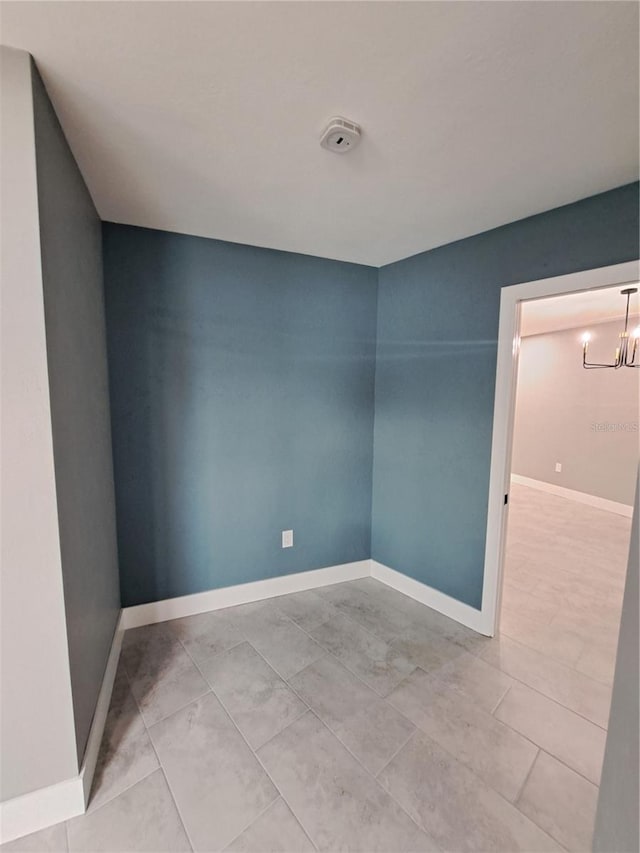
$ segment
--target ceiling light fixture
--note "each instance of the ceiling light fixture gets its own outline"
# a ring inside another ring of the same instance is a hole
[[[631,295],[638,292],[638,288],[626,288],[621,291],[621,295],[627,296],[624,329],[619,335],[620,342],[615,351],[615,359],[613,363],[591,363],[587,361],[588,346],[591,339],[590,331],[585,332],[582,337],[583,359],[583,368],[588,369],[597,369],[610,368],[617,369],[621,367],[640,367],[640,360],[636,364],[636,356],[638,352],[638,341],[640,337],[640,325],[635,328],[630,335],[628,328],[630,300]]]

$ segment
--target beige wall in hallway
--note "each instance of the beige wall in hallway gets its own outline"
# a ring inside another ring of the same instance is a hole
[[[640,369],[586,370],[582,367],[581,328],[524,337],[521,342],[515,418],[512,469],[513,473],[628,505],[633,503],[635,476],[640,444],[639,410]],[[622,322],[615,322],[591,326],[592,340],[589,356],[594,361],[611,361]],[[562,473],[555,473],[555,462],[562,463]]]

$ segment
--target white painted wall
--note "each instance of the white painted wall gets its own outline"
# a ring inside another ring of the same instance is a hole
[[[2,695],[0,799],[5,800],[71,777],[78,772],[75,738],[57,512],[45,332],[37,195],[31,61],[28,53],[1,47],[1,161],[2,175],[1,294],[2,417],[1,588],[1,691]]]
[[[640,377],[637,370],[585,370],[582,366],[581,329],[571,329],[523,337],[520,350],[513,444],[512,473],[629,506],[633,503],[636,471],[640,446]],[[588,357],[593,361],[604,362],[612,359],[623,321],[590,326],[593,337]],[[555,472],[555,462],[561,462],[562,472]]]

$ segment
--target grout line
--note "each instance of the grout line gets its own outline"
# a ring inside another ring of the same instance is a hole
[[[87,810],[83,815],[77,816],[80,817],[95,812],[100,811],[105,806],[112,802],[120,796],[133,788],[139,783],[145,780],[154,773],[162,769],[161,765],[158,761],[158,765],[138,779],[137,779],[130,784],[126,786],[115,794],[106,799],[103,803],[90,812]]]
[[[296,717],[288,722],[281,729],[276,732],[266,741],[258,747],[254,748],[243,735],[243,737],[252,751],[255,752],[283,731],[294,722],[302,717],[309,709],[308,705],[274,667],[269,662],[262,653],[261,654],[246,637],[241,642],[221,652],[211,656],[211,660],[245,643],[252,649],[275,674],[296,696],[300,700],[304,706],[304,710]],[[209,692],[213,693],[214,695],[222,705],[227,714],[233,721],[235,726],[240,730],[215,689],[214,685],[211,683],[202,670],[198,662],[191,654],[187,648],[183,646],[201,676],[209,687]]]
[[[281,728],[272,735],[265,741],[258,746],[254,747],[250,745],[252,749],[255,753],[261,749],[285,731],[290,726],[301,719],[307,712],[311,710],[309,706],[305,704],[304,710],[294,718],[289,721]]]
[[[249,829],[264,815],[272,808],[273,808],[280,799],[284,801],[281,795],[279,795],[272,801],[267,804],[258,815],[233,838],[229,842],[223,849],[222,853],[223,853]]]
[[[422,827],[421,827],[399,802],[385,789],[371,772],[363,765],[361,761],[342,741],[326,722],[322,720],[314,710],[308,706],[307,702],[302,697],[286,679],[282,679],[292,692],[302,701],[305,706],[306,710],[295,719],[291,721],[278,732],[273,735],[269,740],[256,749],[254,749],[237,725],[230,712],[221,698],[212,687],[214,694],[220,703],[229,718],[247,745],[251,750],[285,803],[289,808],[316,850],[318,849],[311,836],[287,799],[274,780],[258,754],[259,750],[276,737],[281,734],[291,725],[302,718],[307,713],[311,713],[330,733],[338,742],[352,757],[362,769],[375,783],[381,787],[390,798],[411,820],[422,832],[428,832]],[[279,675],[269,662],[248,639],[247,642],[254,650],[265,662],[269,666]],[[308,667],[305,667],[290,677],[291,679]],[[411,732],[410,737],[415,733],[415,726],[413,731]],[[315,661],[306,666],[312,666]],[[339,659],[335,658],[341,666]],[[377,697],[383,701],[385,700],[381,697]],[[307,632],[300,628],[306,635]],[[333,657],[330,652],[326,652]]]
[[[186,823],[181,813],[178,803],[166,772],[163,766],[154,744],[152,740],[152,746],[159,762],[159,768],[162,774],[175,807],[178,818],[182,826],[188,843],[192,851],[195,851],[195,847],[187,828]]]
[[[553,697],[518,677],[513,675],[508,671],[501,668],[490,661],[484,659],[481,655],[471,652],[476,657],[500,673],[509,677],[514,681],[522,685],[568,711],[572,713],[598,728],[606,733],[609,729],[595,722],[590,718],[579,712]],[[528,647],[509,637],[508,640],[529,650],[532,650]],[[591,679],[590,680],[601,687],[601,683]],[[543,655],[553,662],[559,663],[552,658]],[[495,637],[490,639],[496,640],[499,638]],[[497,706],[492,713],[495,713]],[[543,653],[536,652],[538,655]]]
[[[574,673],[578,673],[586,678],[590,678],[585,673],[581,673],[574,665],[551,654],[548,654],[530,643],[518,638],[509,633],[509,629],[502,628],[500,632],[510,640],[525,646],[532,651],[543,655],[556,663],[568,668]],[[549,628],[553,628],[552,624],[544,625],[540,624],[540,633],[542,634]],[[585,648],[582,648],[576,660],[577,661],[582,654]],[[584,641],[578,637],[583,644],[584,646]]]
[[[498,701],[494,708],[490,713],[498,722],[502,722],[503,724],[508,725],[508,724],[501,720],[495,717],[497,711],[511,689],[512,685],[508,685],[504,693]]]
[[[145,723],[148,729],[168,719],[175,714],[183,710],[191,704],[197,701],[210,693],[211,689],[205,678],[205,682],[207,685],[207,690],[197,696],[192,698],[183,704],[177,707],[163,717],[148,723]],[[144,716],[142,712],[141,713],[144,721]]]
[[[568,847],[552,832],[544,827],[534,818],[523,811],[519,803],[527,783],[533,771],[534,766],[542,754],[551,755],[540,748],[539,749],[517,797],[512,804],[518,811],[522,815],[555,841],[558,846],[564,851],[570,852]]]
[[[178,816],[191,850],[194,852],[195,848],[190,836],[184,819],[182,815],[172,788],[150,732],[148,726],[140,709],[136,698],[131,686],[131,681],[126,666],[123,662],[123,669],[129,688],[131,694],[137,707],[148,738],[157,760],[159,769],[161,770]],[[188,706],[184,704],[183,708]],[[168,717],[163,718],[168,720]]]
[[[235,721],[225,703],[215,690],[210,684],[211,692],[220,704],[224,712],[238,733],[258,762],[273,786],[292,813],[311,843],[314,849],[318,849],[288,801],[267,770],[257,753],[257,750],[266,744],[262,744],[257,749],[252,746]],[[302,700],[305,707],[304,711],[297,717],[286,725],[264,743],[267,743],[279,734],[283,732],[287,727],[297,720],[301,719],[309,710],[307,703]],[[242,642],[246,642],[286,685],[287,683],[256,648],[245,638]],[[246,831],[263,813],[277,801],[277,796],[263,811],[249,822],[242,830],[239,835]],[[202,676],[209,685],[210,683],[202,672],[197,662],[191,656],[187,648],[185,650]],[[242,643],[238,643],[234,648]],[[290,688],[294,694],[293,688]],[[231,844],[234,839],[228,843]]]
[[[158,761],[158,766],[130,784],[105,799],[103,803],[94,810],[98,811],[124,793],[129,790],[162,767]],[[123,663],[122,671],[127,684],[127,688],[135,707],[137,715],[139,716],[145,730],[150,741],[152,740],[148,734],[147,726],[141,713],[136,699],[131,689],[130,680],[126,668]],[[92,782],[92,788],[89,794],[89,799],[87,803],[85,812],[80,817],[89,813],[89,807],[91,804],[91,797],[96,777],[94,773],[94,782]],[[105,725],[98,755],[99,759],[106,732],[106,719]],[[111,710],[111,701],[109,707],[107,714],[107,721]],[[98,765],[96,761],[96,770]],[[76,819],[72,817],[70,820]]]
[[[366,682],[361,676],[356,673],[339,658],[308,631],[301,626],[294,622],[307,636],[322,648],[326,654],[331,655],[345,669],[380,699],[385,700],[388,695],[395,690],[398,685],[394,685],[386,694],[382,694],[376,689]],[[404,657],[408,663],[413,664],[413,661],[393,647],[391,643],[371,631],[348,614],[344,613],[333,605],[335,610],[337,611],[336,615],[341,616],[365,632],[369,635]],[[289,677],[293,678],[305,669],[312,664],[308,664],[302,670]],[[402,683],[411,673],[403,677],[398,684]],[[325,620],[318,628],[326,624],[330,620]],[[368,595],[365,590],[365,595]]]
[[[291,690],[305,705],[307,710],[312,712],[319,720],[332,734],[344,749],[346,749],[358,763],[369,775],[374,776],[365,766],[362,762],[342,740],[336,732],[334,732],[330,725],[324,720],[320,716],[319,712],[312,708],[293,686],[287,681],[286,684]],[[294,678],[310,666],[317,662],[316,660],[290,678]],[[286,726],[273,737],[275,737],[286,729],[289,726]],[[340,666],[343,666],[337,658],[334,658]],[[383,701],[381,697],[375,695],[377,698]],[[299,719],[305,714],[301,714],[297,719]],[[333,657],[329,651],[328,654],[329,656]],[[255,651],[259,654],[261,653],[256,649]],[[366,686],[368,690],[372,690]],[[265,745],[264,743],[260,748]],[[351,672],[348,669],[347,672]],[[270,738],[271,741],[274,738]]]
[[[599,789],[599,784],[596,784],[579,770],[569,764],[564,760],[548,750],[514,727],[507,722],[498,718],[496,718],[498,722],[505,726],[525,740],[530,743],[540,751],[545,753],[560,763],[593,786]]]
[[[373,694],[373,698],[382,702],[413,726],[415,725],[408,717],[389,702],[388,699],[392,692],[420,668],[417,667],[396,685],[384,696],[381,695],[362,679],[362,677],[347,667],[345,663],[330,651],[325,649],[325,653],[323,657],[328,657],[335,661],[339,667],[351,676],[367,691]],[[318,658],[290,677],[290,679],[296,678],[324,658]],[[291,685],[290,680],[285,679],[287,683],[296,694],[299,695],[295,688]]]
[[[376,780],[380,781],[378,778],[383,771],[387,768],[400,752],[405,747],[418,731],[422,731],[412,722],[413,729],[408,736],[394,752],[381,768],[377,772],[375,775]]]
[[[535,766],[542,751],[539,746],[538,749],[521,785],[516,797],[512,801],[516,807],[519,802],[528,781],[533,771],[534,766]]]
[[[198,671],[208,688],[207,690],[176,708],[164,716],[147,724],[144,713],[132,688],[131,679],[127,670],[126,665],[123,664],[123,669],[129,686],[129,690],[134,700],[146,729],[167,719],[174,714],[211,692],[209,684],[198,668]],[[189,659],[195,666],[195,662],[179,638],[175,637],[177,641],[189,658]]]
[[[268,771],[257,752],[253,748],[237,725],[222,699],[214,692],[214,694],[231,723],[256,759],[269,780],[278,794],[285,802],[298,821],[303,830],[316,850],[318,849],[302,821],[298,816],[271,775]],[[253,820],[244,828],[247,829],[255,822]],[[308,708],[304,713],[312,713]],[[270,805],[277,800],[276,796]],[[305,715],[303,714],[298,719]]]
[[[549,838],[555,842],[555,840],[545,828],[538,824],[530,817],[520,810],[515,803],[495,788],[487,781],[479,775],[477,771],[464,762],[436,739],[419,727],[416,727],[416,731],[411,734],[410,739],[415,736],[420,736],[435,744],[440,749],[447,754],[456,765],[460,765],[476,779],[479,784],[492,792],[510,806],[514,808],[528,821],[534,825]],[[390,791],[380,782],[379,783],[383,788],[396,803],[405,811],[404,807],[398,802]],[[427,826],[419,826],[431,839],[432,835]],[[535,757],[542,749],[536,745],[538,752]],[[530,775],[531,769],[530,767],[526,777]]]
[[[421,831],[426,833],[431,839],[431,834],[427,832],[427,830],[418,823],[399,801],[385,788],[381,784],[377,778],[377,774],[373,774],[363,763],[359,757],[355,755],[352,751],[333,730],[327,722],[323,720],[315,710],[309,706],[303,698],[288,681],[286,683],[299,699],[307,706],[308,712],[313,714],[318,720],[331,734],[338,742],[352,757],[367,775],[375,781],[385,792],[391,799],[412,821]],[[416,732],[418,730],[415,724],[394,708],[389,703],[385,703],[414,727],[406,739],[396,751],[388,762],[385,763],[384,767],[386,767],[389,762],[406,744]],[[359,678],[354,676],[359,681],[381,701],[386,702],[386,700],[382,697],[377,696],[374,691]],[[348,672],[350,672],[342,663],[339,659],[334,656],[330,651],[326,653]],[[290,678],[293,678],[318,661],[315,661],[310,664]],[[276,734],[282,733],[288,726],[284,726],[286,727]],[[286,803],[291,807],[284,797],[284,795],[282,795]],[[297,719],[299,719],[305,714],[301,714]],[[255,650],[259,655],[260,653],[256,648]],[[256,757],[260,760],[259,756]],[[278,735],[274,735],[275,738]]]
[[[431,840],[431,833],[417,821],[413,817],[406,809],[384,786],[377,778],[340,739],[333,731],[327,723],[312,709],[308,710],[318,721],[338,742],[352,757],[369,777],[405,814],[421,832],[426,834]],[[406,742],[402,744],[404,746],[408,740],[416,734],[417,727],[410,735]]]

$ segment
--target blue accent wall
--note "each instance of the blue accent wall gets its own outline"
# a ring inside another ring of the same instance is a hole
[[[439,248],[379,269],[372,530],[372,558],[477,608],[481,606],[500,293],[502,286],[628,261],[639,257],[638,184],[633,184]]]
[[[475,607],[481,606],[500,291],[502,286],[638,259],[638,184],[633,184],[376,269],[219,241],[104,223],[103,238],[122,603],[126,606],[370,557]],[[280,532],[293,528],[295,548],[281,549]]]
[[[122,603],[126,606],[370,557],[377,270],[373,268],[183,235],[104,223],[103,234],[114,458]],[[281,530],[294,529],[294,548],[281,549]]]

